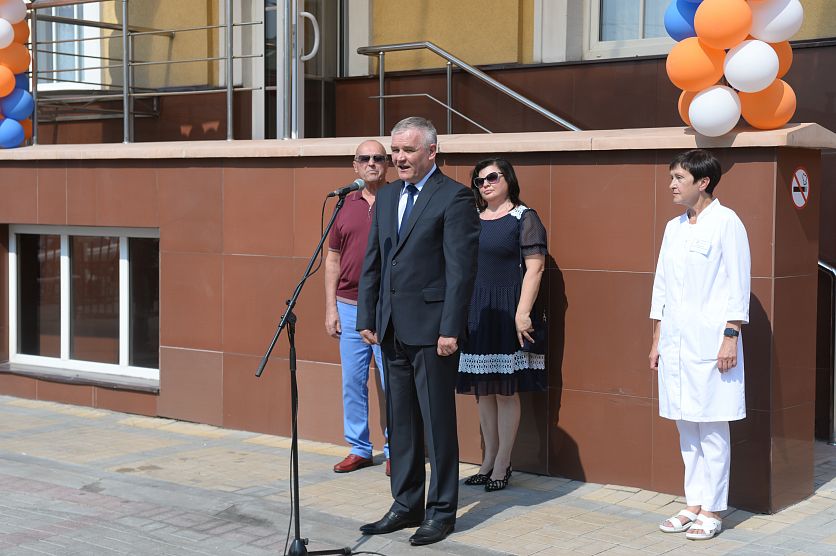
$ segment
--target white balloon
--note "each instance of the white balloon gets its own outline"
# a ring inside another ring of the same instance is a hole
[[[776,43],[788,40],[799,30],[803,22],[804,12],[800,0],[768,0],[763,2],[750,3],[752,14],[752,23],[750,34],[757,39],[770,43]]]
[[[13,42],[14,38],[14,30],[11,24],[7,20],[0,18],[0,49],[8,47]]]
[[[776,79],[779,68],[779,59],[775,50],[768,44],[759,40],[745,40],[730,50],[726,55],[724,63],[724,73],[728,82],[733,88],[743,92],[752,93],[762,90],[771,84]]]
[[[0,17],[7,20],[9,23],[14,24],[24,20],[26,16],[27,10],[26,6],[23,0],[5,0],[5,2],[0,5]]]
[[[721,85],[715,85],[697,93],[691,103],[689,109],[689,119],[693,128],[702,135],[712,137],[717,137],[729,132],[737,123],[741,114],[741,105],[737,93],[729,87]]]

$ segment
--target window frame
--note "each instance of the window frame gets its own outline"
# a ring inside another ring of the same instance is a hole
[[[85,69],[88,65],[86,58],[72,58],[78,62],[78,66],[74,72],[66,71],[51,73],[46,76],[38,75],[37,87],[39,91],[90,90],[99,90],[106,87],[102,79],[102,69]],[[52,70],[59,69],[57,61],[61,56],[75,56],[79,54],[100,57],[102,53],[102,41],[105,40],[101,33],[101,29],[78,25],[75,29],[74,34],[76,39],[90,39],[84,41],[73,43],[76,47],[75,54],[57,54],[58,44],[43,45],[38,42],[38,49],[46,48],[55,54],[34,53],[38,56],[52,56]],[[75,5],[75,18],[93,21],[100,21],[101,11],[99,3],[95,2]],[[89,66],[107,66],[107,60],[100,59],[89,59]],[[38,24],[52,25],[54,41],[57,26],[71,24],[37,21]],[[61,78],[70,74],[75,81],[81,81],[85,83],[74,82],[52,81],[53,78]],[[57,15],[54,7],[39,10],[45,15]]]
[[[583,60],[622,58],[667,54],[675,42],[670,36],[624,40],[604,41],[600,40],[601,0],[584,0],[586,4],[586,23],[584,27],[584,37]],[[645,28],[642,23],[639,29]],[[640,0],[643,4],[647,0]]]
[[[138,228],[31,225],[9,224],[8,274],[9,324],[9,361],[14,364],[31,365],[70,371],[90,372],[144,379],[159,380],[159,369],[132,366],[128,364],[130,352],[130,265],[128,244],[130,238],[144,238],[159,239],[159,229]],[[107,236],[119,238],[119,364],[113,364],[70,359],[70,289],[71,285],[70,236]],[[59,235],[60,242],[60,358],[22,354],[18,352],[18,255],[17,234]]]

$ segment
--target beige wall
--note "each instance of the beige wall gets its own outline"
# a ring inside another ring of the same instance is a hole
[[[145,0],[130,3],[129,21],[130,25],[159,29],[168,29],[194,27],[218,24],[218,0]],[[146,35],[133,38],[133,57],[134,61],[158,61],[192,59],[218,56],[219,35],[217,30],[177,32],[173,38],[156,35]],[[134,69],[134,84],[139,87],[157,88],[217,84],[218,76],[218,61],[207,62],[199,62],[142,66]],[[121,3],[103,2],[102,7],[102,20],[121,24]],[[104,55],[115,58],[121,58],[121,38],[103,42]],[[110,71],[110,78],[105,77],[105,82],[122,83],[121,67]]]
[[[804,22],[801,29],[793,38],[793,40],[813,39],[817,38],[836,37],[836,12],[834,12],[834,4],[833,0],[801,0],[805,14]]]
[[[390,0],[371,0],[371,44],[386,44],[415,41],[431,41],[469,63],[476,65],[503,63],[532,63],[537,55],[534,51],[536,17],[534,0],[417,0],[407,3]],[[836,13],[833,9],[834,0],[801,0],[805,10],[804,24],[793,40],[836,37]],[[426,51],[390,52],[386,57],[386,70],[391,71],[444,67],[444,60]],[[566,35],[561,25],[544,23],[543,34],[551,32]],[[579,34],[568,39],[564,37],[563,42],[581,40]],[[565,0],[542,0],[546,2],[561,2]],[[567,0],[572,3],[582,0]]]
[[[426,0],[419,0],[407,3],[390,0],[373,0],[371,6],[372,21],[371,30],[371,44],[386,44],[416,41],[430,41],[467,62],[475,65],[523,62],[530,61],[532,56],[533,14],[533,0]],[[386,71],[443,67],[446,62],[437,56],[425,51],[411,51],[386,54]]]

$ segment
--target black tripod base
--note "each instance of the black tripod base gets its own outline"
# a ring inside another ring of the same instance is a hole
[[[351,555],[352,553],[350,548],[346,547],[339,549],[315,551],[307,551],[306,546],[307,539],[300,539],[294,539],[287,553],[287,556],[321,555],[329,555],[333,554],[342,555]]]

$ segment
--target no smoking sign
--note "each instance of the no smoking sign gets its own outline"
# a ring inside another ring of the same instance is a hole
[[[791,185],[792,199],[795,205],[799,209],[806,207],[810,194],[810,183],[808,174],[805,168],[799,167],[794,174]]]

